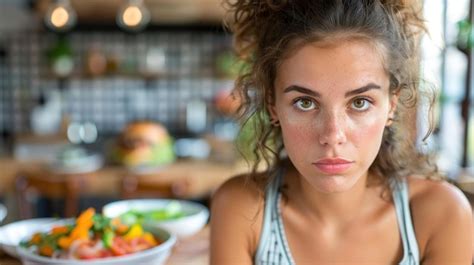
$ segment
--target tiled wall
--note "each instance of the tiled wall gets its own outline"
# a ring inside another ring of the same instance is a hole
[[[7,62],[6,51],[0,45],[0,100],[1,98],[0,105],[0,131],[4,131],[9,125],[10,118],[11,112],[11,103],[7,100],[11,98],[11,89],[7,89],[12,86],[10,86],[9,70]]]
[[[183,132],[185,128],[186,106],[190,100],[200,100],[208,103],[208,121],[209,127],[219,116],[212,106],[212,97],[218,89],[232,86],[232,81],[220,78],[215,66],[215,61],[218,55],[230,48],[230,36],[222,32],[209,30],[188,31],[182,30],[158,30],[134,35],[116,31],[92,32],[75,32],[66,37],[73,51],[75,68],[71,76],[63,82],[52,75],[46,53],[58,40],[58,35],[44,32],[19,33],[9,36],[2,42],[7,56],[0,56],[0,132],[28,132],[30,128],[30,113],[37,103],[41,94],[47,95],[52,91],[59,93],[61,101],[61,111],[63,116],[68,116],[72,121],[85,122],[94,122],[101,133],[116,133],[129,121],[137,119],[152,119],[163,123],[172,131]],[[98,47],[102,53],[116,55],[127,60],[134,59],[131,63],[137,74],[115,74],[110,76],[92,77],[86,75],[84,70],[85,58],[92,47]],[[170,74],[148,79],[138,73],[143,66],[148,50],[157,48],[163,50],[166,57],[165,71]]]

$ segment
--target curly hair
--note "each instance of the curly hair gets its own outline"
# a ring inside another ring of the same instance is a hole
[[[249,174],[254,181],[260,182],[257,178],[263,174],[255,174],[260,163],[265,161],[270,172],[281,166],[284,149],[280,127],[271,126],[267,106],[274,104],[275,98],[274,83],[278,66],[287,55],[298,48],[293,43],[329,42],[337,40],[361,39],[369,41],[381,50],[385,69],[390,79],[389,93],[399,95],[398,106],[391,125],[385,129],[380,150],[369,170],[387,183],[390,178],[400,179],[412,174],[419,174],[433,178],[440,178],[437,168],[428,155],[418,151],[413,131],[417,103],[421,93],[419,88],[421,83],[419,72],[419,42],[421,34],[426,31],[418,8],[407,0],[238,0],[234,1],[226,0],[229,16],[227,25],[234,34],[234,45],[237,55],[249,65],[248,69],[240,74],[236,81],[235,90],[243,101],[240,110],[240,120],[243,124],[252,123],[255,137],[247,145],[253,147],[253,174]],[[430,121],[430,129],[424,137],[428,137],[433,128]],[[264,177],[265,182],[270,181],[267,173]],[[430,107],[434,102],[434,96],[431,95]]]

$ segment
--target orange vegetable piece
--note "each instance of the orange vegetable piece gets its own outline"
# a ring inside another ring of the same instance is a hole
[[[64,249],[68,249],[73,241],[77,239],[89,239],[89,229],[93,226],[94,222],[92,218],[95,214],[95,209],[91,207],[86,210],[80,214],[76,221],[76,225],[71,231],[70,236],[61,237],[58,241],[59,246]]]
[[[122,235],[126,233],[128,231],[130,227],[129,226],[122,223],[120,219],[121,218],[116,217],[111,220],[111,224],[114,228],[114,229],[118,234]]]
[[[125,234],[129,229],[129,226],[128,226],[124,224],[120,224],[116,226],[116,232],[121,235]]]
[[[54,249],[49,245],[44,245],[39,248],[39,254],[42,254],[40,255],[51,257],[53,255]]]
[[[119,220],[121,219],[117,217],[112,219],[111,220],[111,225],[114,226],[118,226],[122,224],[121,220]]]
[[[52,235],[65,234],[69,231],[69,228],[66,226],[56,226],[58,227],[53,227],[51,231],[51,233]]]
[[[152,246],[154,246],[158,245],[158,243],[152,234],[148,232],[145,232],[143,236],[143,239]]]
[[[40,243],[42,238],[41,233],[35,233],[32,237],[29,243],[32,244],[38,244]]]
[[[89,229],[93,226],[93,220],[91,219],[86,220],[82,221],[82,223],[77,223],[76,225],[71,232],[70,237],[73,239],[83,238],[87,238]]]
[[[90,220],[91,222],[92,220],[92,218],[95,214],[95,209],[91,207],[90,207],[79,215],[79,216],[76,220],[76,224],[80,224]]]
[[[68,249],[70,246],[73,240],[72,238],[65,236],[63,237],[62,237],[58,239],[58,243],[59,247],[61,247],[63,249]]]

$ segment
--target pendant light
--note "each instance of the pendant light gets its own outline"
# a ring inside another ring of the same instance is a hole
[[[117,15],[116,20],[118,25],[123,29],[130,31],[140,31],[146,27],[150,20],[150,13],[144,4],[142,0],[127,0],[125,4],[121,6]]]
[[[76,23],[77,16],[75,11],[70,4],[69,0],[55,0],[55,2],[49,6],[44,18],[46,26],[54,31],[63,32],[70,30]]]

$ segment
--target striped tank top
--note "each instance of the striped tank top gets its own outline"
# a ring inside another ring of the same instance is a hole
[[[288,245],[282,220],[280,207],[281,195],[279,189],[284,170],[280,170],[276,177],[266,190],[263,223],[260,239],[254,260],[254,264],[259,265],[291,265],[295,264]],[[403,246],[403,257],[399,265],[419,265],[419,255],[417,243],[411,218],[409,204],[408,187],[406,182],[402,181],[392,185],[393,195],[399,229]]]

